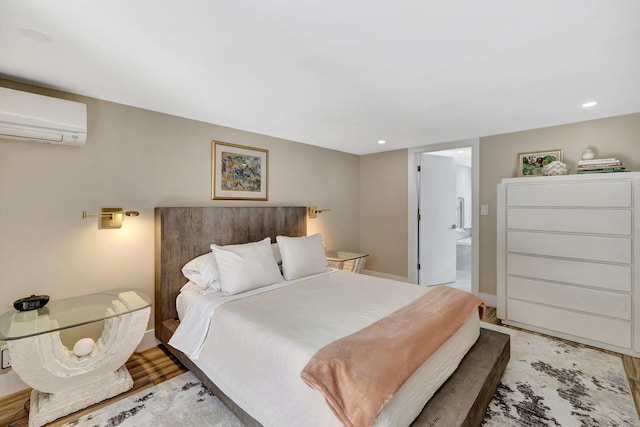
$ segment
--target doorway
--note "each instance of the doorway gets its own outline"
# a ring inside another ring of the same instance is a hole
[[[466,290],[478,295],[478,230],[479,212],[478,139],[415,148],[409,154],[410,166],[414,172],[410,174],[409,211],[410,218],[409,229],[409,244],[413,246],[409,251],[410,281],[428,286],[444,284]],[[442,168],[424,162],[434,162],[439,163],[453,163],[453,172],[449,171],[448,175],[453,177],[454,184],[445,185]],[[438,268],[446,268],[448,276],[432,279],[432,274],[424,269],[433,270],[434,264]],[[448,188],[444,194],[433,196],[428,189],[426,195],[422,192],[429,187],[429,183],[441,190]],[[435,227],[440,229],[440,237],[435,236],[429,229]],[[429,242],[433,243],[433,247],[429,248]]]

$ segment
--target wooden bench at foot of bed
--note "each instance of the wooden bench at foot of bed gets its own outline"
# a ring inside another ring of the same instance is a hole
[[[454,374],[444,383],[424,408],[421,413],[411,425],[411,427],[444,426],[479,426],[491,401],[505,369],[510,357],[510,336],[505,334],[487,329],[480,328],[480,337],[461,362]]]
[[[456,370],[434,395],[410,427],[428,427],[438,425],[450,427],[475,427],[479,426],[510,358],[510,336],[499,332],[481,328],[478,340],[465,356]],[[163,321],[163,340],[167,348],[190,370],[248,427],[259,427],[262,425],[245,412],[221,391],[186,355],[167,344],[169,338],[178,326],[178,321]]]

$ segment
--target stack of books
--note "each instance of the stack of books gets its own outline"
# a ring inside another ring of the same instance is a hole
[[[580,160],[578,163],[578,167],[577,174],[597,173],[625,172],[625,167],[623,166],[621,161],[615,158],[604,158],[602,159]]]

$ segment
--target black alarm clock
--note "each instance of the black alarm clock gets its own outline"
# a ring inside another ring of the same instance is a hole
[[[48,303],[49,299],[48,295],[32,295],[29,297],[23,298],[16,300],[13,304],[15,309],[19,311],[26,311],[35,310],[44,307]]]

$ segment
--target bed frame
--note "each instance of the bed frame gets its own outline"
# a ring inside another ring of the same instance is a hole
[[[186,262],[210,250],[210,244],[214,243],[222,245],[245,243],[271,237],[274,242],[277,235],[296,236],[306,236],[307,208],[303,207],[163,207],[155,209],[155,335],[169,351],[195,375],[248,427],[257,427],[261,425],[221,391],[186,355],[169,345],[168,341],[179,324],[175,303],[176,298],[185,281],[180,270]],[[492,398],[509,358],[509,336],[482,328],[480,337],[454,373],[427,404],[412,426],[417,427],[437,425],[450,426],[478,426]]]

